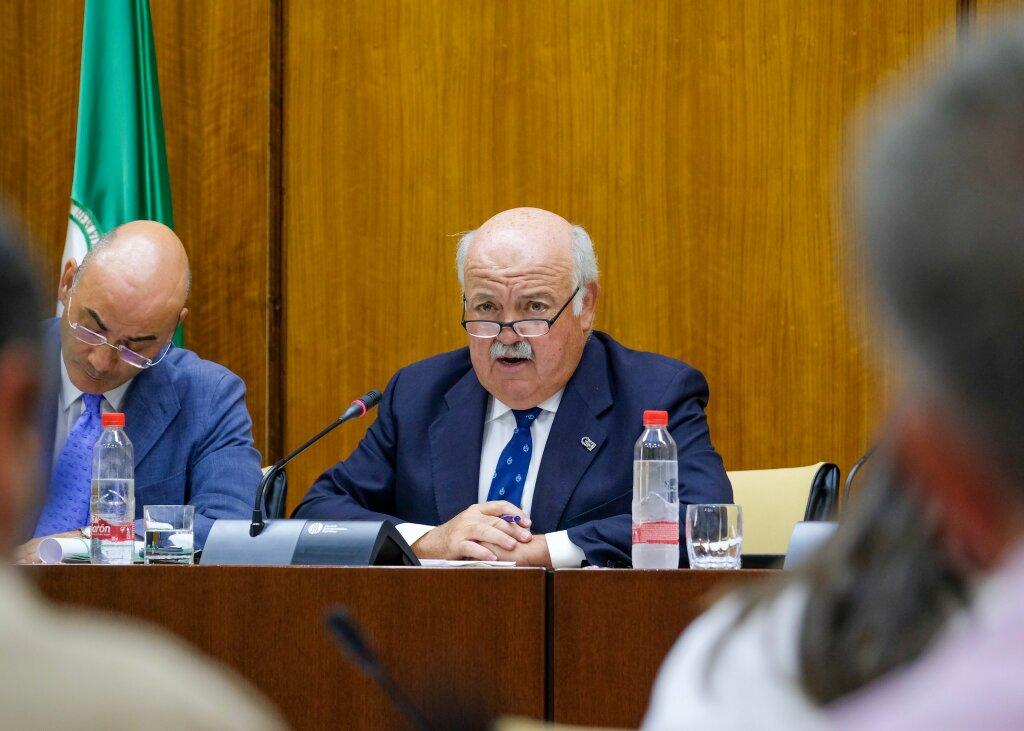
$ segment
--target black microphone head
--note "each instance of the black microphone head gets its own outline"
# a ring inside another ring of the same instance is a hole
[[[380,392],[376,390],[370,390],[367,393],[352,401],[351,404],[341,416],[341,420],[347,420],[353,418],[358,418],[364,415],[379,403],[382,397]]]
[[[332,633],[353,659],[367,672],[373,672],[377,670],[378,664],[375,653],[367,644],[360,630],[345,609],[337,608],[329,613],[327,623]]]
[[[369,410],[377,406],[380,401],[382,396],[380,392],[374,389],[372,389],[357,400],[361,401],[364,404],[367,410]]]

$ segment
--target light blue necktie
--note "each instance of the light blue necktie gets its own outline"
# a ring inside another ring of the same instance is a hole
[[[87,525],[89,518],[93,448],[102,431],[100,408],[102,395],[92,394],[83,394],[83,412],[69,433],[63,449],[53,470],[48,498],[36,527],[34,537],[45,536],[77,529]]]
[[[533,449],[531,430],[532,425],[541,411],[540,406],[525,410],[513,410],[517,425],[510,440],[502,451],[495,469],[488,495],[488,501],[505,500],[521,507],[522,498]]]

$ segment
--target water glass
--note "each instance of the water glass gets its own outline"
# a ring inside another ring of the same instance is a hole
[[[694,569],[740,569],[743,536],[742,509],[738,504],[692,504],[687,506],[685,524],[685,534],[690,567]]]
[[[194,507],[189,505],[146,505],[144,509],[145,533],[144,561],[148,564],[193,564],[194,546]]]

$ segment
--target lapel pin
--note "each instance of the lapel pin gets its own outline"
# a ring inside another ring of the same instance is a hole
[[[581,440],[581,444],[589,451],[593,451],[597,446],[595,442],[588,436],[584,436]]]

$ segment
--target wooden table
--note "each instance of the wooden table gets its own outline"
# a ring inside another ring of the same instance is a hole
[[[545,713],[545,573],[541,568],[517,570],[295,567],[26,566],[44,593],[56,600],[121,612],[159,624],[242,673],[272,700],[296,729],[348,728],[353,729],[405,728],[381,692],[357,670],[329,636],[324,619],[331,607],[346,606],[401,687],[408,692],[417,706],[442,727],[454,727],[447,719],[467,721],[466,708],[480,714],[514,714],[543,718]]]
[[[757,581],[779,572],[760,570],[726,571],[639,571],[638,570],[554,570],[549,598],[549,705],[555,722],[637,728],[642,719],[658,667],[684,628],[727,589]]]
[[[636,571],[599,569],[544,571],[540,569],[493,570],[467,569],[293,567],[161,567],[37,566],[24,568],[54,600],[119,612],[158,624],[242,673],[277,705],[294,728],[405,728],[379,689],[362,675],[329,637],[323,618],[335,606],[345,606],[414,703],[442,728],[474,727],[474,717],[509,714],[581,724],[635,726],[640,722],[656,670],[681,631],[726,587],[758,580],[773,572]]]

